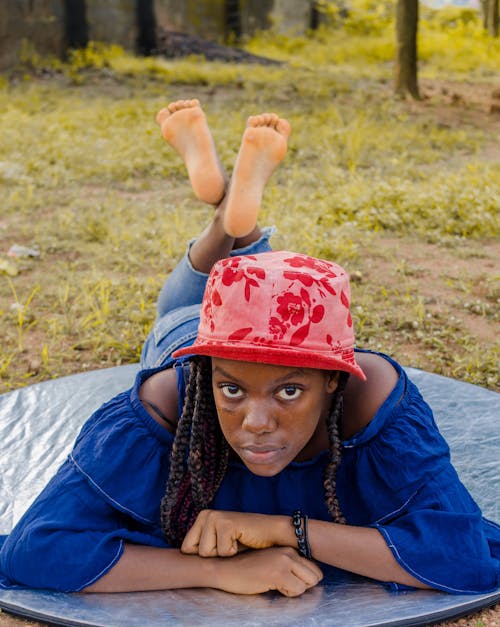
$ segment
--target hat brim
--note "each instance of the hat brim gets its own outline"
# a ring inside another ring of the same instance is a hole
[[[360,366],[356,363],[347,362],[338,356],[319,352],[303,351],[293,348],[280,348],[265,346],[236,346],[228,344],[221,345],[213,344],[195,344],[179,349],[172,353],[172,357],[176,358],[188,355],[200,355],[240,361],[295,367],[309,368],[327,370],[337,370],[346,371],[364,381],[366,377]]]

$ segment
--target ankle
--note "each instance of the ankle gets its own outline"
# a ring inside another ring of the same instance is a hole
[[[223,214],[219,207],[214,214],[213,220],[192,245],[189,252],[189,257],[191,264],[196,271],[208,274],[214,263],[221,259],[228,257],[234,246],[234,238],[226,234],[222,226]]]
[[[262,237],[263,233],[259,226],[257,224],[251,233],[243,237],[237,238],[234,241],[233,250],[236,250],[244,248],[256,242]]]

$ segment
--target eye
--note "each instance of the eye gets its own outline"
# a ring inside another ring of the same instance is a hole
[[[302,393],[302,389],[295,385],[287,385],[278,391],[277,395],[280,399],[285,400],[294,400],[298,398]]]
[[[227,383],[219,384],[219,388],[225,397],[231,399],[237,399],[241,397],[243,393],[241,389],[238,385]]]

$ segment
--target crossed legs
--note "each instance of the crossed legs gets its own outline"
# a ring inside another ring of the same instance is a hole
[[[207,274],[215,262],[228,256],[233,248],[241,248],[258,240],[261,234],[257,221],[265,185],[274,171],[286,154],[290,127],[289,122],[270,112],[248,118],[232,175],[229,181],[219,160],[205,115],[197,99],[176,101],[158,113],[157,120],[163,136],[179,154],[185,163],[195,195],[201,200],[215,206],[213,219],[190,248],[190,259],[194,269]]]

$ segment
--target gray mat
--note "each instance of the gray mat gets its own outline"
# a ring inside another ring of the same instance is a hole
[[[61,625],[87,625],[109,627],[176,625],[323,625],[360,627],[422,625],[467,614],[500,601],[500,590],[486,595],[450,595],[433,591],[392,592],[368,580],[331,569],[321,584],[298,598],[289,599],[273,593],[254,596],[237,596],[214,590],[186,590],[148,593],[106,594],[100,595],[66,594],[29,590],[0,590],[0,609]],[[138,367],[133,365],[80,374],[39,384],[0,396],[0,534],[7,534],[66,456],[81,425],[95,408],[118,392],[131,386]],[[500,395],[479,387],[412,369],[407,370],[433,408],[439,427],[451,446],[452,458],[462,480],[489,518],[499,521],[500,472],[499,455],[500,445]]]

